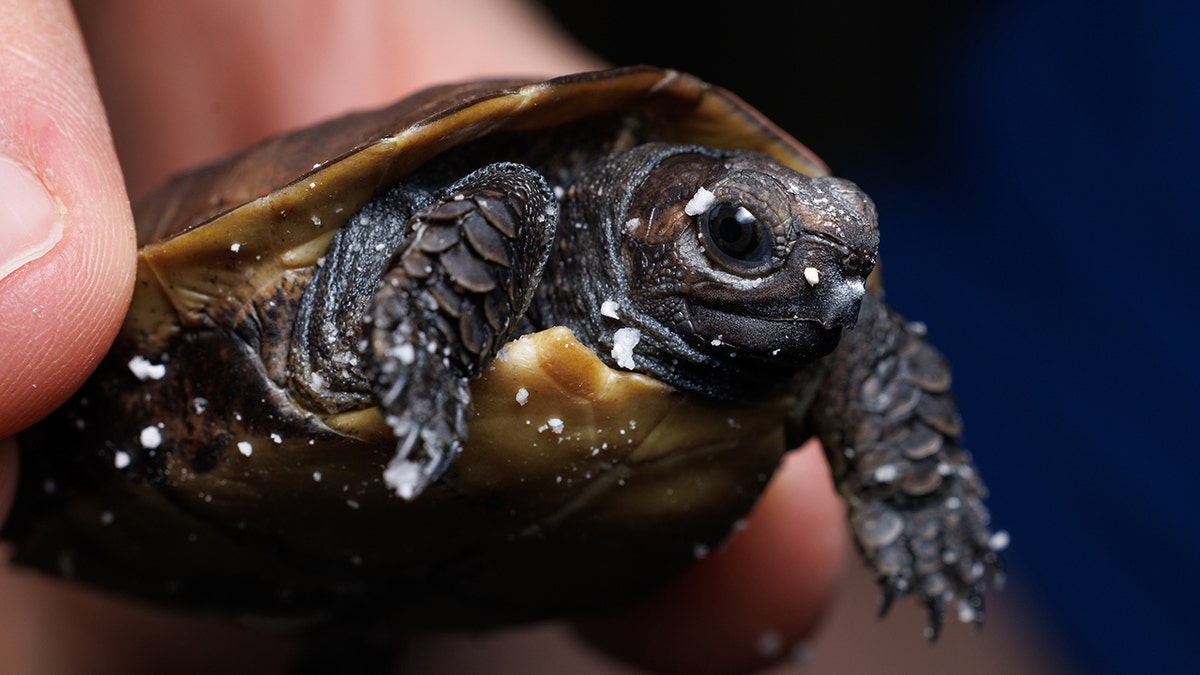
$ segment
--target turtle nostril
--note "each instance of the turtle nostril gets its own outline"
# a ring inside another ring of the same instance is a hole
[[[848,251],[842,262],[842,267],[847,277],[855,276],[864,277],[870,274],[874,269],[877,261],[876,256],[872,253],[866,253],[855,251]]]

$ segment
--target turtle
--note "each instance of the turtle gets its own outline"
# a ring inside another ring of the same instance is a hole
[[[15,563],[178,608],[265,617],[361,616],[410,629],[492,626],[601,612],[646,596],[737,529],[788,449],[815,435],[824,446],[858,548],[880,582],[884,611],[895,597],[912,594],[928,607],[934,633],[946,608],[981,623],[986,580],[1008,536],[991,528],[984,486],[963,444],[948,362],[926,339],[926,330],[885,304],[876,266],[879,242],[876,206],[853,182],[835,177],[815,154],[730,91],[680,71],[635,65],[547,79],[494,79],[436,86],[394,103],[267,139],[244,152],[175,178],[136,208],[139,248],[135,296],[115,344],[83,388],[58,411],[20,436],[22,470],[16,504],[5,530]]]

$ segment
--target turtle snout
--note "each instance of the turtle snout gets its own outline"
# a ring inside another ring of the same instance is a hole
[[[850,181],[833,177],[823,177],[812,180],[808,187],[807,199],[801,205],[802,216],[797,220],[798,239],[785,267],[801,293],[802,301],[825,327],[852,328],[856,323],[867,277],[875,266],[879,240],[875,207],[869,197]]]
[[[862,298],[865,292],[865,282],[860,278],[841,279],[836,283],[830,283],[825,291],[818,294],[819,320],[825,328],[853,328],[857,324]]]
[[[794,251],[787,267],[794,300],[797,306],[796,316],[820,323],[825,328],[852,328],[856,325],[862,298],[865,292],[866,273],[870,272],[870,267],[862,265],[857,256],[848,255],[843,248],[820,241],[817,246],[799,247]]]

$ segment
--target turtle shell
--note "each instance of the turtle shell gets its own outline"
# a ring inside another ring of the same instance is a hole
[[[304,410],[247,354],[223,352],[219,366],[199,335],[235,325],[267,297],[283,306],[319,264],[334,234],[363,206],[434,156],[499,132],[532,134],[600,117],[635,120],[643,139],[760,151],[811,177],[827,173],[820,159],[733,94],[680,72],[637,66],[540,81],[483,81],[426,90],[383,110],[359,113],[269,140],[241,154],[175,179],[136,210],[141,244],[135,298],[116,345],[91,384],[52,425],[43,423],[25,443],[85,448],[67,476],[61,465],[22,472],[55,506],[18,506],[9,529],[21,543],[17,556],[28,564],[60,571],[66,555],[72,575],[175,605],[267,614],[297,614],[340,604],[370,604],[375,611],[415,625],[475,625],[589,611],[628,600],[654,587],[718,541],[750,507],[784,452],[783,425],[790,399],[717,404],[635,373],[612,370],[561,327],[510,342],[471,387],[475,410],[466,447],[451,471],[416,501],[401,501],[380,480],[396,441],[377,407],[335,412]],[[172,438],[209,438],[205,455],[172,451]],[[146,456],[156,456],[153,470],[136,471]],[[187,348],[206,357],[187,359]]]
[[[530,133],[611,114],[637,119],[645,125],[644,139],[763,152],[809,177],[829,174],[826,166],[813,153],[729,91],[680,72],[642,66],[571,75],[540,82],[486,81],[431,88],[381,110],[358,113],[267,141],[235,157],[175,179],[136,209],[139,241],[138,299],[124,330],[141,338],[167,327],[193,325],[200,317],[240,310],[258,290],[273,283],[284,270],[314,266],[337,230],[369,201],[436,155],[487,135],[504,131]]]

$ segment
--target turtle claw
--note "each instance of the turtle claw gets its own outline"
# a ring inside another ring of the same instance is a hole
[[[892,502],[889,498],[868,502],[852,501],[850,520],[855,539],[867,562],[875,570],[881,588],[879,616],[884,616],[898,597],[913,594],[928,610],[930,620],[925,634],[932,640],[940,633],[947,611],[956,612],[960,622],[981,625],[984,618],[985,577],[989,570],[999,570],[999,553],[993,548],[999,535],[990,534],[987,528],[987,514],[978,495],[970,495],[952,487],[949,496],[917,505]]]
[[[461,438],[465,436],[465,429],[456,427],[452,429],[444,419],[430,419],[418,422],[407,411],[399,416],[389,416],[388,421],[398,439],[396,453],[389,462],[383,474],[384,481],[404,500],[413,500],[447,471],[462,449]],[[466,402],[465,398],[452,399]]]
[[[931,642],[935,641],[940,633],[943,622],[946,602],[943,597],[936,597],[927,599],[926,604],[929,614],[929,622],[926,629],[926,635]]]
[[[879,607],[877,615],[880,619],[884,618],[888,613],[893,605],[894,601],[902,592],[898,590],[894,580],[890,579],[880,579],[881,589],[879,599]]]
[[[926,635],[932,641],[940,634],[947,611],[955,613],[959,621],[981,627],[985,616],[985,578],[990,570],[995,578],[1001,575],[999,554],[993,547],[997,536],[987,530],[987,514],[977,496],[968,497],[956,493],[937,502],[903,510],[875,505],[874,510],[884,510],[904,523],[895,529],[890,540],[881,540],[863,517],[851,517],[857,542],[867,561],[876,571],[881,588],[881,617],[897,597],[912,594],[928,609],[929,618]]]

